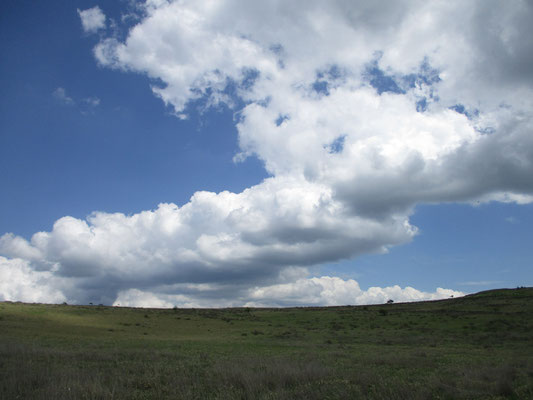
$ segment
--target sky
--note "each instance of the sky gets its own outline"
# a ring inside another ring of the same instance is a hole
[[[533,286],[533,47],[533,2],[475,1],[261,1],[60,1],[41,2],[6,0],[0,6],[0,103],[0,300],[34,302],[159,307],[296,306],[363,304],[440,299],[501,287]]]

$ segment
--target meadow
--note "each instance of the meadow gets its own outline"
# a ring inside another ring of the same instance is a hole
[[[357,306],[268,309],[246,308],[218,309],[145,309],[120,307],[0,303],[0,399],[397,399],[533,399],[533,288],[518,288],[484,292],[460,298],[428,302]]]

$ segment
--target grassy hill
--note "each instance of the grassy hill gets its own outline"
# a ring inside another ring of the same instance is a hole
[[[344,398],[395,399],[533,399],[533,287],[487,291],[461,298],[429,302],[360,306],[265,309],[142,309],[114,307],[0,303],[0,399],[176,399],[329,399]]]

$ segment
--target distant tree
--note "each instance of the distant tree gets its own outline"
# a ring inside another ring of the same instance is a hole
[[[394,301],[395,300],[389,299],[387,302],[387,304],[392,304]]]

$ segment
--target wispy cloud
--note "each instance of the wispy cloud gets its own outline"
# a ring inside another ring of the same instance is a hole
[[[68,95],[66,91],[63,87],[58,87],[52,94],[55,99],[56,99],[61,103],[68,106],[76,106],[82,114],[86,114],[100,104],[100,99],[95,96],[91,96],[77,101],[73,98]]]
[[[93,96],[83,99],[83,101],[84,103],[92,107],[95,107],[99,105],[100,103],[100,99],[97,97]]]
[[[63,87],[58,87],[52,94],[54,98],[55,98],[65,105],[74,105],[75,103],[73,99],[67,95],[66,91]]]
[[[463,286],[489,286],[496,285],[504,283],[504,281],[492,281],[484,280],[486,281],[481,280],[483,281],[473,281],[459,282],[456,284]]]

